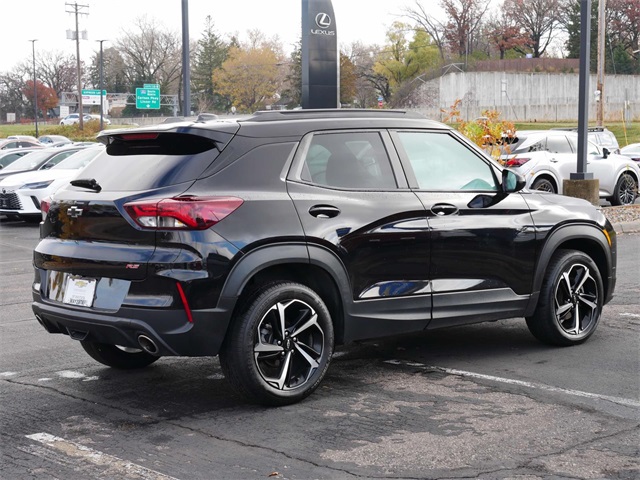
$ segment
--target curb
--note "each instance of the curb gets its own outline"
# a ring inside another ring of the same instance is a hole
[[[635,220],[637,221],[612,223],[612,225],[617,234],[630,233],[636,233],[640,232],[640,220]]]

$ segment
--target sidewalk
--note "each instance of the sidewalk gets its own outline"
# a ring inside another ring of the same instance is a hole
[[[615,207],[602,207],[602,213],[610,220],[617,234],[626,233],[636,233],[640,232],[640,205],[636,204],[632,205]]]

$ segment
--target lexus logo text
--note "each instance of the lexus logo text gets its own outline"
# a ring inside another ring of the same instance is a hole
[[[328,14],[324,13],[318,13],[315,18],[315,23],[320,28],[316,29],[311,29],[310,32],[311,34],[316,35],[335,36],[336,34],[335,30],[327,30],[332,24],[332,19]]]

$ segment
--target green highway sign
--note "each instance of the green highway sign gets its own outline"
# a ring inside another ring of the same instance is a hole
[[[136,88],[136,109],[160,109],[160,92],[159,88]]]
[[[145,84],[144,83],[143,88],[148,89],[160,89],[160,85],[158,84]]]
[[[82,91],[82,95],[85,96],[100,96],[100,90],[98,89],[83,89]],[[107,96],[107,91],[105,90],[103,90],[103,95]]]

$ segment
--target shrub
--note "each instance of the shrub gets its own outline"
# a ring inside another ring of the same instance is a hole
[[[454,125],[456,129],[476,144],[495,159],[499,161],[502,154],[510,153],[509,144],[511,143],[509,140],[514,138],[516,131],[515,126],[512,122],[500,119],[500,112],[493,110],[483,110],[482,116],[472,121],[467,121],[462,118],[460,110],[461,99],[457,99],[451,107],[447,110],[443,109],[441,110],[445,115],[444,121]]]

